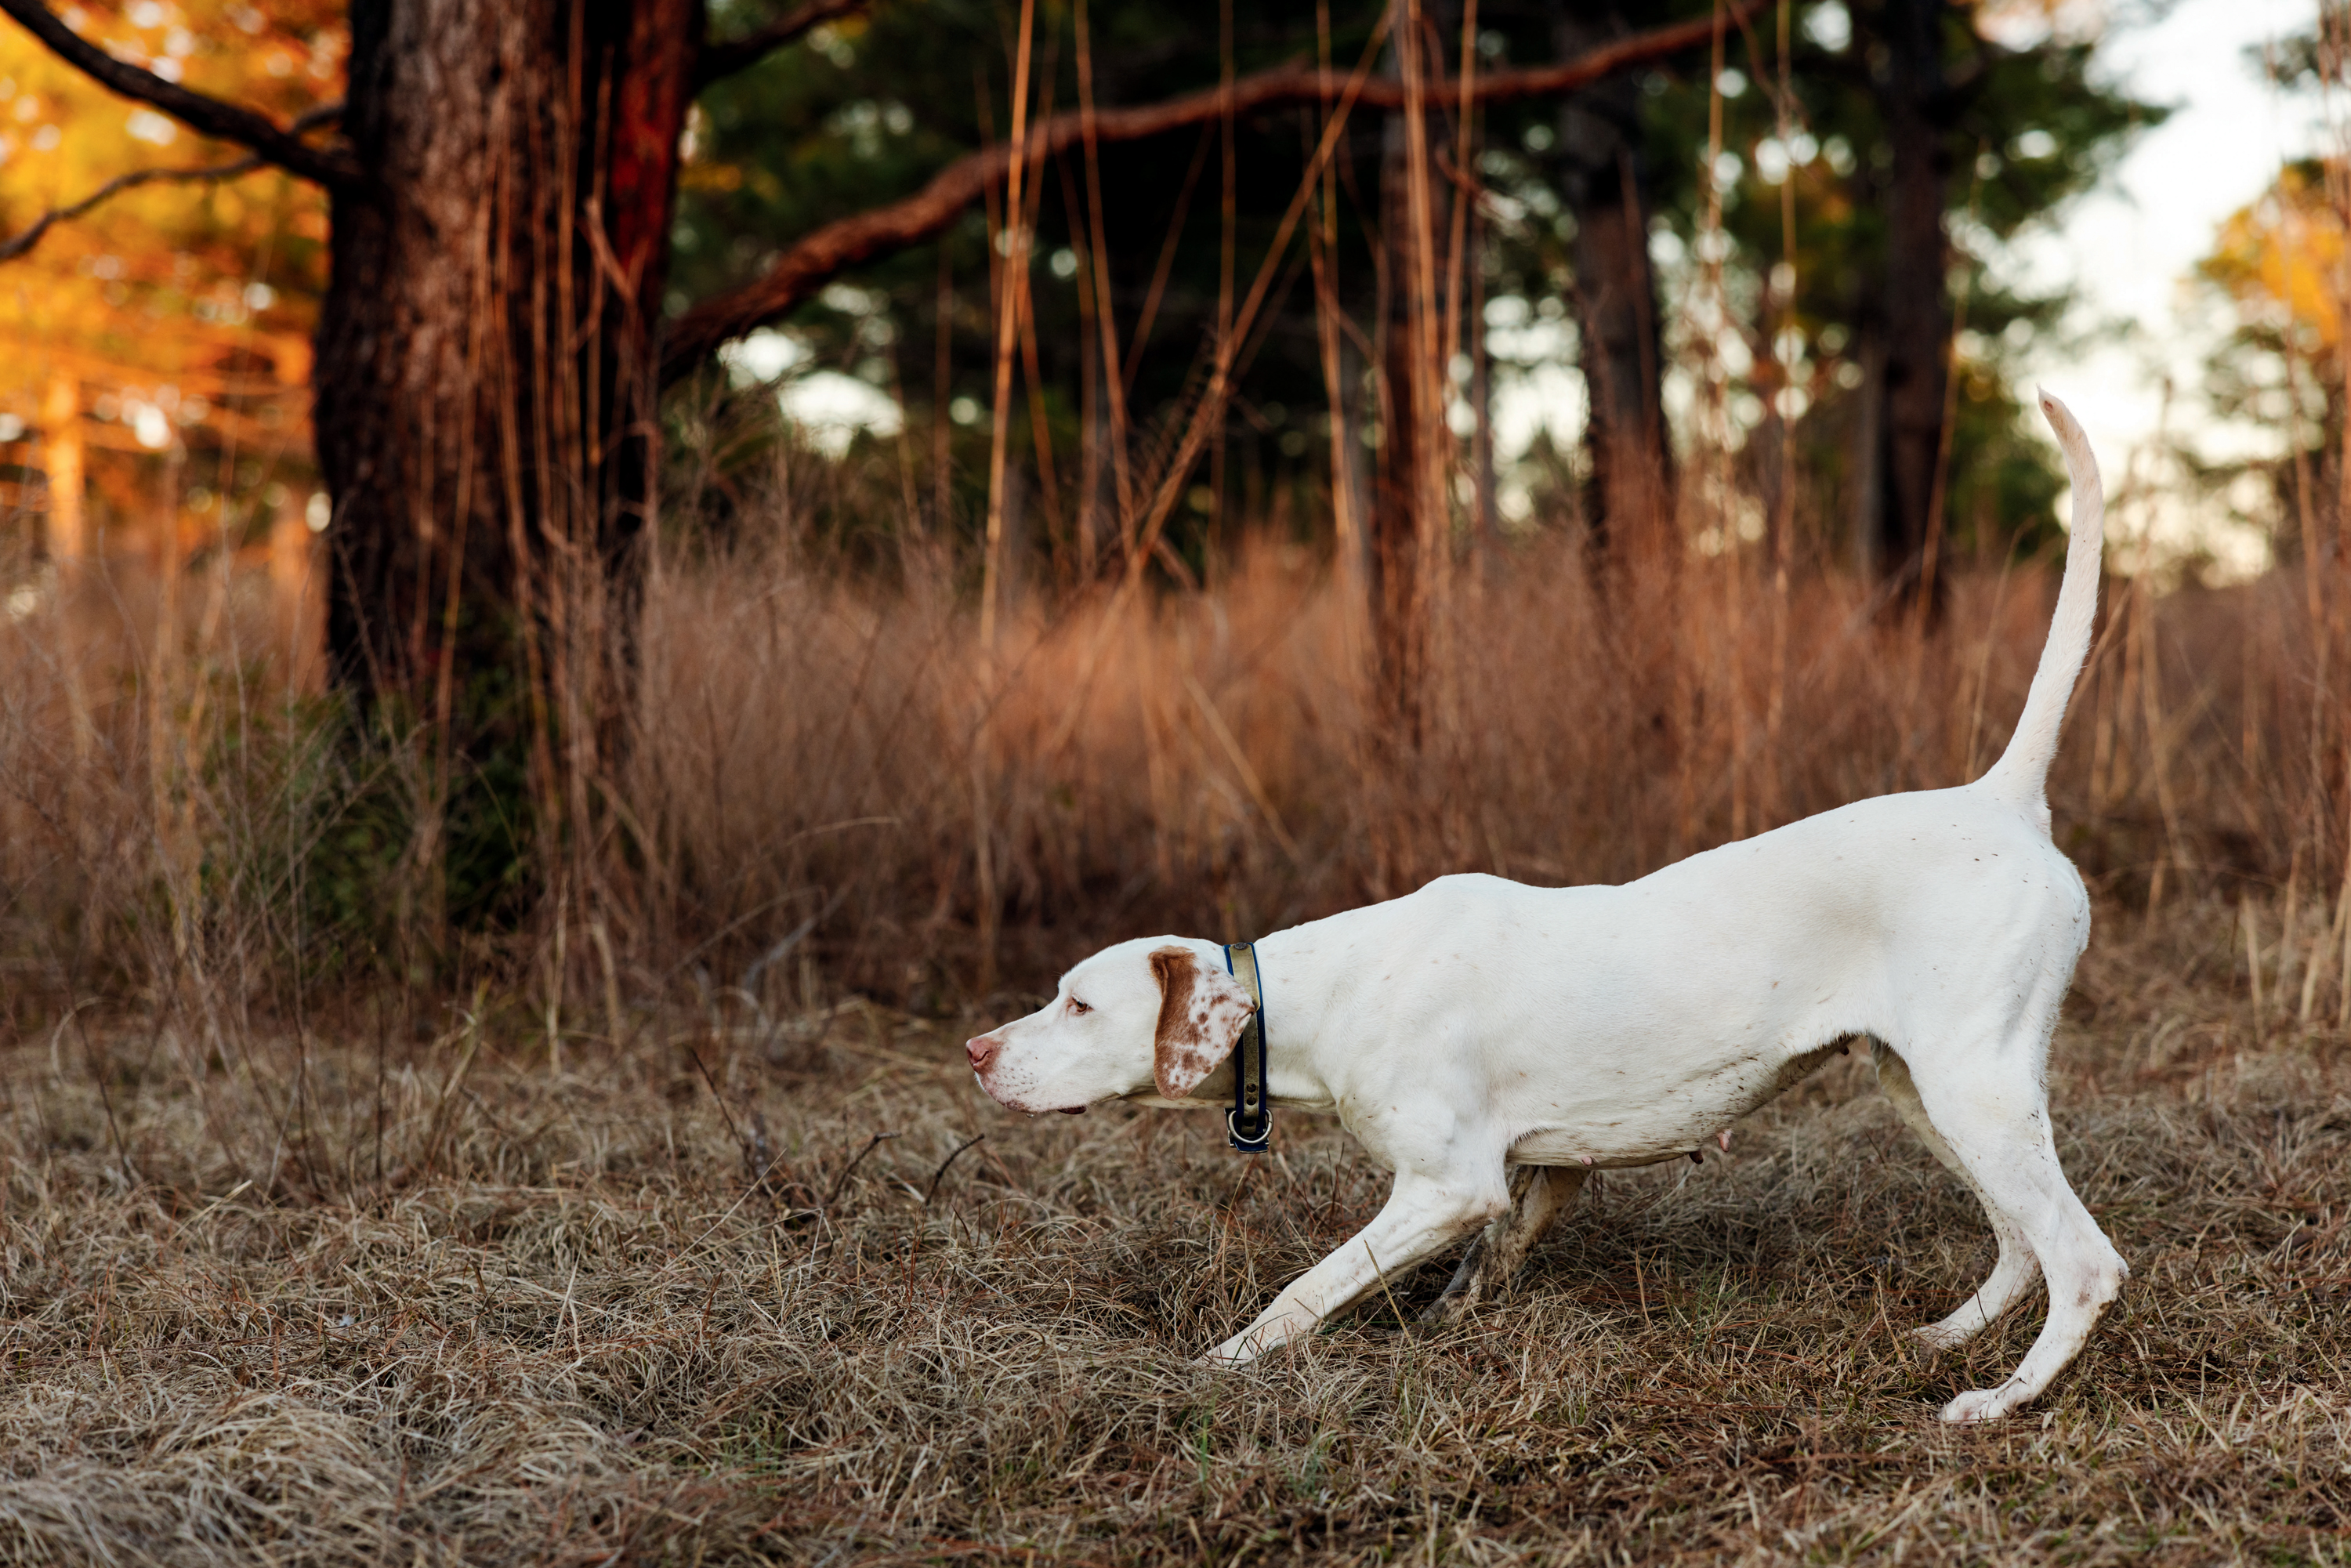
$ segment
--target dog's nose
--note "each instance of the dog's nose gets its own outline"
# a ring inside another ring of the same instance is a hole
[[[984,1071],[996,1056],[998,1049],[998,1042],[987,1035],[967,1040],[965,1050],[974,1071]]]

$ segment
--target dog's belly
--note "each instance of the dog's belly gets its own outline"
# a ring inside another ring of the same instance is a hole
[[[1582,1092],[1545,1096],[1556,1103],[1516,1106],[1516,1121],[1534,1123],[1513,1140],[1507,1157],[1513,1164],[1624,1168],[1685,1157],[1810,1073],[1847,1044],[1840,1038],[1810,1051],[1772,1060],[1751,1052],[1720,1057],[1698,1071],[1662,1075],[1626,1065],[1607,1074],[1586,1074]]]

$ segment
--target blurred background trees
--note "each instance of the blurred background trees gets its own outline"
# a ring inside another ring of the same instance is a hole
[[[2024,420],[2012,365],[2065,304],[1997,282],[2000,247],[2090,185],[2161,111],[2105,82],[2086,41],[2017,29],[2009,11],[1935,0],[1692,5],[1658,0],[1272,0],[1249,7],[1036,0],[602,0],[475,8],[425,0],[156,0],[104,7],[1,1],[0,226],[13,253],[0,296],[0,480],[49,559],[245,560],[312,586],[280,643],[356,733],[420,747],[374,853],[413,868],[427,926],[511,931],[567,899],[609,907],[674,857],[631,803],[643,597],[663,559],[709,564],[787,537],[801,562],[973,615],[973,678],[997,680],[999,627],[1080,612],[1138,623],[1152,602],[1229,588],[1250,551],[1279,547],[1322,575],[1359,631],[1333,680],[1368,679],[1384,760],[1439,748],[1478,592],[1561,540],[1614,615],[1690,614],[1718,566],[1771,629],[1762,689],[1714,699],[1688,671],[1628,674],[1627,720],[1691,790],[1708,701],[1786,708],[1788,608],[1806,581],[1857,581],[1880,624],[1927,623],[1953,571],[2053,545],[2055,455]],[[2302,434],[2277,492],[2306,515],[2340,471],[2339,207],[2313,166],[2230,229],[2209,275],[2246,313],[2245,401],[2287,399]],[[942,899],[987,930],[1007,894],[984,825]],[[994,723],[971,720],[973,811],[988,816]],[[1677,806],[1676,850],[1715,837],[1694,797]],[[1784,815],[1732,783],[1731,832]],[[172,172],[75,211],[120,174]],[[1263,779],[1240,793],[1279,821]]]
[[[2001,355],[2047,322],[2059,301],[2004,298],[1982,284],[1980,254],[2089,183],[2155,110],[2092,81],[2086,44],[2004,49],[1980,36],[1977,11],[1932,0],[1819,1],[1726,20],[1719,77],[1704,45],[1635,64],[1576,92],[1470,108],[1429,103],[1434,240],[1446,285],[1447,403],[1495,394],[1489,322],[1515,347],[1531,328],[1579,371],[1582,408],[1552,426],[1581,439],[1554,474],[1478,475],[1484,525],[1525,527],[1536,507],[1601,538],[1654,523],[1680,537],[1672,479],[1698,434],[1738,454],[1767,494],[1808,487],[1806,550],[1915,580],[1933,528],[1959,541],[2037,529],[2055,477],[2033,442],[2020,442]],[[522,92],[575,147],[564,177],[601,217],[577,225],[562,289],[618,300],[611,267],[632,278],[643,324],[599,323],[600,356],[701,300],[751,283],[804,235],[918,191],[932,174],[1009,133],[1015,15],[947,1],[931,5],[827,5],[696,76],[698,8],[512,12],[488,35],[423,5],[360,7],[360,100],[345,138],[402,201],[491,188],[491,127],[457,122],[465,105],[516,113],[496,93],[450,91],[454,63],[501,61],[503,94],[525,60],[555,68],[580,49],[578,103]],[[1111,425],[1147,441],[1195,392],[1220,323],[1298,185],[1318,110],[1291,105],[1055,157],[1027,185],[1033,214],[1012,437],[1017,547],[1064,585],[1104,562],[1126,454],[1104,454]],[[1401,336],[1400,195],[1394,110],[1350,122],[1318,222],[1321,282],[1302,287],[1299,246],[1167,538],[1176,562],[1196,574],[1237,517],[1274,507],[1307,532],[1359,455],[1329,461],[1336,430],[1377,453],[1406,376],[1367,349]],[[340,677],[421,663],[437,591],[395,541],[455,502],[460,449],[487,455],[533,380],[509,374],[468,413],[368,415],[404,377],[346,363],[356,346],[420,339],[371,316],[429,278],[451,323],[476,307],[445,235],[489,234],[489,208],[414,214],[443,263],[402,253],[369,214],[401,211],[357,185],[341,196],[344,277],[325,336],[336,540],[353,574],[334,621]],[[906,419],[931,427],[914,517],[859,519],[884,535],[915,525],[950,538],[985,517],[979,423],[954,411],[992,403],[1003,214],[995,188],[941,235],[849,267],[736,371],[825,369],[864,383],[868,433]],[[1029,122],[1080,106],[1145,103],[1289,63],[1355,58],[1379,16],[1298,4],[1255,7],[1220,26],[1193,7],[1109,6],[1081,40],[1075,7],[1049,4],[1030,20]],[[163,61],[208,92],[290,119],[329,99],[353,45],[331,8],[151,5],[80,25],[131,62]],[[101,112],[102,92],[16,34],[14,226],[144,160],[146,141],[193,135],[151,107]],[[307,206],[285,262],[290,326],[327,290],[316,201],[268,174],[121,198],[125,223],[163,214],[174,270],[241,295],[258,180]],[[1679,19],[1667,6],[1500,4],[1416,10],[1428,79],[1555,60]],[[559,442],[538,441],[517,479],[470,485],[485,605],[516,595],[502,507],[543,518],[550,501],[500,495],[503,482],[535,487]],[[645,508],[636,438],[564,459],[600,500],[599,550],[610,556]],[[617,154],[590,122],[605,100],[654,120],[610,132],[680,151],[607,193],[594,188]],[[435,431],[434,476],[386,482],[412,455],[360,450],[394,426]],[[772,6],[718,5],[713,37],[751,38],[778,23]],[[101,266],[69,225],[23,273]],[[432,98],[406,79],[444,49],[439,100],[406,132],[394,108]],[[466,361],[455,328],[423,335],[447,377]],[[96,330],[122,330],[99,279],[80,289]],[[1339,317],[1335,392],[1316,308]],[[586,377],[611,421],[616,361]],[[528,277],[501,274],[490,295],[530,298]],[[78,108],[71,146],[34,144]],[[1117,338],[1118,387],[1105,385],[1102,333]],[[661,215],[680,175],[674,231]]]
[[[1968,484],[1953,528],[2034,527],[2056,481],[2032,442],[2018,443],[2003,358],[2063,302],[2004,298],[1980,286],[1980,253],[2087,185],[2157,110],[2092,82],[2086,45],[2004,50],[1975,35],[1972,12],[1933,7],[1933,27],[1950,75],[1931,152],[1897,166],[1890,107],[1909,96],[1877,16],[1831,3],[1795,8],[1788,93],[1782,102],[1768,14],[1729,34],[1719,165],[1725,306],[1720,351],[1740,450],[1782,403],[1798,409],[1800,468],[1835,497],[1816,515],[1834,531],[1812,542],[1842,555],[1865,545],[1891,573],[1925,541],[1926,486],[1889,521],[1890,302],[1924,298],[1940,331],[1917,376],[1935,394],[1926,455],[1936,457],[1957,268],[1970,299],[1959,403],[1942,468]],[[1552,516],[1605,531],[1611,430],[1630,428],[1624,507],[1651,517],[1658,477],[1673,473],[1664,387],[1677,361],[1665,340],[1698,334],[1679,308],[1704,286],[1709,73],[1703,46],[1569,96],[1480,110],[1474,175],[1485,194],[1472,280],[1491,319],[1562,324],[1542,340],[1576,364],[1583,388],[1604,385],[1562,485],[1542,486]],[[997,83],[941,41],[947,12],[925,7],[835,25],[820,47],[783,53],[704,97],[678,227],[680,286],[702,293],[747,280],[788,239],[919,182],[947,159],[980,146]],[[1153,304],[1155,352],[1136,356],[1130,402],[1141,425],[1180,396],[1216,324],[1227,233],[1212,136],[1190,130],[1101,152],[1113,303],[1130,322]],[[992,352],[986,289],[969,282],[987,256],[987,214],[975,211],[940,245],[960,288],[942,295],[937,250],[872,267],[791,319],[794,364],[857,375],[928,423],[963,393],[984,404]],[[1324,400],[1311,299],[1299,290],[1266,334],[1205,478],[1208,493],[1174,535],[1196,565],[1247,492],[1326,483]],[[1080,447],[1088,228],[1081,172],[1062,170],[1038,190],[1035,296],[1043,411],[1067,463]],[[1477,12],[1479,69],[1537,63],[1677,18],[1660,9],[1487,5]],[[1349,325],[1368,338],[1380,325],[1380,125],[1368,120],[1349,133],[1332,273]],[[1104,100],[1145,64],[1161,92],[1214,84],[1217,38],[1207,27],[1122,5],[1092,39]],[[1296,111],[1239,122],[1230,226],[1238,266],[1253,264],[1297,181],[1302,147]],[[1313,10],[1258,7],[1235,38],[1236,68],[1246,71],[1318,50]],[[1040,45],[1061,107],[1076,99],[1073,37]],[[1917,185],[1931,222],[1897,249],[1888,228],[1897,195]],[[947,382],[925,385],[937,333],[941,299],[951,304]],[[1360,48],[1371,17],[1357,16],[1330,39],[1341,58]],[[1458,62],[1458,15],[1444,33],[1448,73]],[[1798,291],[1783,303],[1771,287],[1775,267]],[[1684,426],[1695,388],[1674,400]]]
[[[12,516],[45,519],[53,565],[125,548],[183,559],[215,549],[266,550],[273,528],[307,526],[317,485],[307,420],[314,326],[328,273],[326,206],[315,186],[270,168],[248,168],[233,178],[144,185],[98,207],[89,217],[28,233],[44,213],[83,199],[128,172],[155,167],[225,167],[238,152],[209,144],[168,115],[119,99],[11,25],[0,26],[0,224],[7,256],[0,301],[0,477]],[[185,6],[134,5],[84,18],[93,40],[175,79],[287,120],[340,93],[347,46],[340,5],[298,3],[270,7],[202,2]],[[84,483],[47,488],[43,475],[78,467]]]

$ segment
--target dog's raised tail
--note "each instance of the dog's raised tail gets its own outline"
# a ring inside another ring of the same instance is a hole
[[[2102,570],[2104,497],[2098,465],[2080,425],[2062,401],[2043,392],[2038,401],[2063,449],[2073,489],[2071,536],[2061,590],[2049,633],[2017,727],[2005,752],[1979,782],[1981,788],[2024,804],[2043,806],[2046,778],[2058,747],[2064,716],[2090,646]]]

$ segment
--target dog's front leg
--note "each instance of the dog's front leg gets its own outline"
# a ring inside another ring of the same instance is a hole
[[[1460,1182],[1399,1172],[1388,1203],[1366,1228],[1283,1290],[1251,1325],[1203,1357],[1207,1363],[1238,1365],[1302,1335],[1384,1281],[1394,1285],[1422,1261],[1508,1210],[1510,1203],[1498,1167],[1491,1183],[1472,1187]]]

